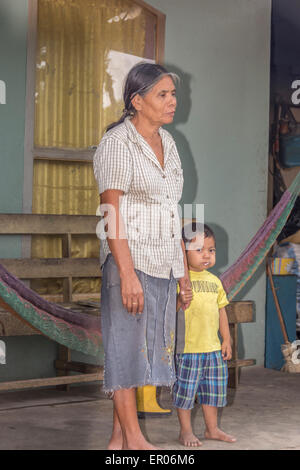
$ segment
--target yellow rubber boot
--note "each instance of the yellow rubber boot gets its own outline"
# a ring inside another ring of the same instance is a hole
[[[148,385],[142,387],[138,387],[136,392],[137,404],[138,417],[140,418],[153,417],[158,416],[156,417],[168,416],[173,412],[170,410],[161,408],[157,401],[156,390],[156,386]]]

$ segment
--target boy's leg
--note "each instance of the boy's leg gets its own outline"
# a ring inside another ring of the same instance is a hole
[[[208,405],[202,405],[203,414],[206,426],[205,437],[207,439],[219,440],[231,443],[236,442],[236,438],[224,432],[218,428],[217,417],[218,410],[217,407]]]
[[[197,447],[202,445],[201,441],[195,436],[192,429],[191,420],[191,410],[182,409],[178,408],[177,411],[179,421],[180,425],[180,431],[179,440],[182,445],[189,447]]]
[[[226,403],[228,375],[228,370],[227,363],[223,359],[220,350],[206,354],[205,374],[201,386],[201,402],[206,426],[205,439],[215,439],[233,443],[237,440],[232,436],[221,431],[218,427],[218,407],[224,407]]]
[[[179,441],[184,445],[190,447],[197,447],[203,445],[193,432],[191,422],[191,409],[194,407],[195,397],[198,385],[199,367],[199,354],[180,354],[175,357],[177,379],[173,389],[173,403],[177,410],[180,427]]]

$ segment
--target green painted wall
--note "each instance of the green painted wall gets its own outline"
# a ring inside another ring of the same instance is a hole
[[[0,5],[0,80],[4,81],[6,86],[6,104],[0,104],[0,161],[1,165],[0,178],[0,213],[22,213],[23,200],[24,154],[25,110],[26,82],[27,28],[27,0],[1,0]],[[5,338],[6,348],[6,365],[0,365],[0,380],[14,380],[39,377],[54,374],[53,363],[57,346],[54,342],[39,336],[27,337],[11,337]],[[0,257],[21,257],[21,237],[8,237],[0,236]]]
[[[217,237],[217,259],[216,272],[221,273],[235,261],[265,219],[267,204],[267,176],[269,121],[270,20],[271,14],[271,0],[188,0],[183,4],[181,0],[150,0],[151,5],[166,14],[166,37],[165,64],[183,78],[179,95],[179,105],[174,124],[170,128],[179,148],[184,170],[185,182],[182,203],[205,203],[205,221],[215,229]],[[256,358],[258,364],[264,364],[265,276],[263,267],[236,299],[254,300],[256,306],[255,323],[242,326],[240,330],[240,355],[250,358]]]
[[[22,208],[23,174],[24,128],[25,100],[26,72],[26,46],[27,24],[27,2],[23,0],[2,0],[0,4],[0,79],[6,83],[6,104],[0,104],[0,139],[1,143],[0,150],[1,167],[0,178],[0,212],[20,212]]]
[[[14,213],[22,212],[24,133],[25,98],[26,76],[26,46],[27,24],[27,0],[1,0],[0,5],[0,80],[4,81],[6,86],[6,104],[0,104],[0,160],[1,164],[0,179],[0,213]],[[0,257],[18,256],[21,250],[19,237],[0,237]]]

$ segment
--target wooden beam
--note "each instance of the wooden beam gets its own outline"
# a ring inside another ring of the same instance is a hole
[[[65,258],[71,258],[72,252],[72,234],[68,233],[62,237],[62,257]],[[69,277],[63,279],[63,301],[66,302],[71,302],[72,300],[72,295],[73,287],[72,278],[70,275]]]
[[[95,234],[96,238],[96,229],[97,225],[101,218],[97,216],[81,215],[64,215],[30,214],[0,214],[0,234],[9,235],[24,235],[28,234],[33,235],[63,235],[69,233],[76,235],[85,234]]]
[[[92,149],[77,149],[75,150],[71,149],[49,148],[45,148],[41,147],[39,148],[35,147],[33,151],[35,161],[36,160],[47,160],[74,161],[78,161],[88,163],[93,163],[93,159],[96,149],[96,147]]]
[[[256,361],[255,359],[238,359],[236,360],[229,360],[228,363],[228,368],[236,368],[250,366],[255,365]]]
[[[4,391],[33,388],[48,387],[67,384],[88,382],[99,381],[103,380],[103,372],[98,372],[100,373],[85,374],[57,377],[24,380],[4,382],[0,383],[0,391]]]
[[[252,322],[253,320],[253,305],[254,305],[253,301],[233,301],[227,306],[226,307],[226,311],[228,318],[229,323],[241,323]]]
[[[71,359],[71,350],[65,346],[60,344],[59,345],[59,349],[58,356],[60,361],[63,362],[68,363]],[[65,369],[60,369],[56,371],[58,377],[65,376],[69,376],[69,372]],[[59,385],[58,384],[57,389],[67,391],[69,391],[69,384],[65,384],[63,385]]]
[[[71,371],[83,373],[98,373],[103,372],[103,367],[92,364],[85,363],[68,360],[69,361],[60,360],[56,360],[54,364],[56,369],[61,370],[67,371]]]
[[[100,302],[100,292],[92,293],[74,293],[73,291],[72,299],[72,303],[80,301],[92,300],[98,302]],[[63,303],[63,295],[61,294],[42,294],[41,296],[46,300],[56,303]]]
[[[165,27],[166,19],[165,15],[161,14],[159,15],[157,19],[156,38],[156,59],[159,64],[163,64],[164,63],[165,53]]]
[[[101,277],[101,272],[98,258],[59,258],[15,259],[5,259],[0,259],[0,263],[10,272],[17,277],[21,279],[43,279],[52,278],[85,277],[90,277],[94,278]]]

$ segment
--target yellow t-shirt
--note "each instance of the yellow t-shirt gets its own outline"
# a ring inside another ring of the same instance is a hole
[[[229,304],[227,297],[221,282],[216,276],[206,270],[199,272],[189,270],[193,293],[193,299],[188,309],[184,311],[180,309],[177,315],[177,336],[176,353],[197,353],[217,351],[221,349],[221,345],[218,333],[219,329],[219,309]]]

